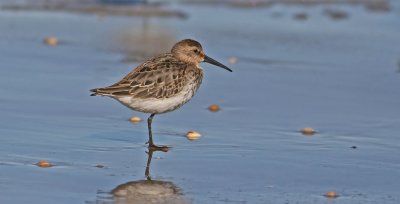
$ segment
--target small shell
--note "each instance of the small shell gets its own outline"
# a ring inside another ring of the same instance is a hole
[[[43,41],[44,43],[50,46],[56,46],[58,43],[59,42],[57,38],[53,36],[48,36],[50,37],[45,37]]]
[[[132,123],[137,123],[141,122],[141,118],[136,116],[134,116],[129,119]]]
[[[220,110],[220,109],[219,105],[215,104],[213,104],[209,106],[208,109],[212,112],[216,112]]]
[[[303,128],[300,132],[305,135],[310,135],[308,136],[315,134],[316,132],[316,130],[315,129],[310,127],[305,127],[307,128]]]
[[[188,131],[190,132],[187,132],[186,136],[188,140],[192,140],[191,141],[199,139],[201,136],[201,134],[197,132],[193,131]]]
[[[37,163],[36,164],[37,166],[43,168],[47,168],[53,166],[49,161],[45,160],[41,160]]]
[[[326,192],[324,195],[325,197],[330,198],[336,198],[340,196],[334,191],[328,191],[330,192]]]

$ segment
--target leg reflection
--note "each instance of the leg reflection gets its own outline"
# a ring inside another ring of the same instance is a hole
[[[163,152],[167,152],[169,149],[168,148],[156,149],[149,147],[147,152],[146,152],[148,155],[147,163],[145,173],[145,177],[146,175],[147,180],[151,181],[150,170],[151,162],[153,154],[153,152],[161,151]]]

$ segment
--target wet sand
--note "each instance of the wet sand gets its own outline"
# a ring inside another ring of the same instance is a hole
[[[355,204],[383,203],[396,204],[400,202],[399,163],[400,104],[398,63],[400,58],[399,4],[393,1],[390,11],[381,13],[371,12],[360,5],[319,5],[311,7],[276,5],[269,7],[242,9],[224,5],[207,5],[171,4],[164,9],[184,11],[189,18],[151,18],[89,15],[64,12],[20,11],[0,10],[0,25],[2,31],[0,37],[0,106],[0,203],[123,203],[130,197],[122,198],[112,193],[130,188],[134,196],[140,193],[145,201],[155,195],[165,195],[173,202],[194,203],[326,203]],[[153,152],[150,166],[146,147],[147,129],[145,122],[133,124],[128,119],[135,114],[145,120],[147,115],[130,111],[110,98],[89,97],[89,89],[111,84],[135,67],[140,59],[169,48],[171,43],[183,38],[194,38],[201,42],[209,55],[230,66],[235,72],[229,73],[204,63],[205,79],[197,95],[178,111],[154,117],[154,142],[173,146],[169,152]],[[345,11],[349,17],[338,20],[327,15],[326,9]],[[42,43],[45,36],[55,36],[60,40],[58,46],[48,46]],[[195,130],[203,135],[200,139],[192,141],[186,139],[185,132]],[[305,127],[314,127],[318,132],[313,135],[303,135],[298,131]],[[35,163],[45,159],[55,165],[48,168],[37,167]],[[206,108],[213,103],[221,105],[221,110],[214,113]],[[340,197],[331,199],[322,196],[329,191],[336,191]],[[308,18],[301,20],[294,18],[297,13],[306,13]],[[238,60],[234,65],[227,62],[232,56]],[[147,181],[149,175],[154,185]]]

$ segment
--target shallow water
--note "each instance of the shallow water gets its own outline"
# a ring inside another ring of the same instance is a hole
[[[145,123],[133,124],[127,120],[136,114],[145,119],[147,115],[130,111],[112,99],[89,96],[88,89],[109,85],[128,73],[137,63],[122,63],[128,56],[151,48],[152,52],[160,52],[151,42],[157,42],[163,50],[168,50],[171,43],[181,38],[194,38],[201,42],[208,55],[230,66],[233,74],[204,63],[205,77],[202,86],[193,100],[177,111],[155,117],[153,127],[156,143],[174,147],[168,152],[154,152],[150,170],[151,178],[180,189],[179,201],[198,203],[399,203],[400,131],[400,104],[398,63],[400,59],[399,5],[394,3],[391,13],[371,13],[362,7],[340,5],[302,7],[278,5],[271,7],[249,9],[204,5],[170,5],[190,14],[188,19],[165,18],[103,17],[51,12],[0,11],[0,88],[0,171],[0,203],[107,203],[113,201],[111,191],[123,183],[144,181],[148,156],[146,152],[147,129]],[[324,14],[326,7],[349,11],[349,18],[335,21]],[[57,36],[61,42],[55,47],[44,46],[42,39],[49,35]],[[188,141],[184,136],[189,129],[200,132],[204,137],[195,141]],[[39,168],[32,164],[43,159],[49,160],[56,165],[51,168]],[[297,131],[308,126],[316,128],[318,133],[312,136],[304,136]],[[215,114],[205,108],[214,103],[219,104],[223,109]],[[337,191],[341,197],[329,199],[322,196],[326,191]],[[309,17],[304,21],[295,20],[292,15],[305,11]],[[151,33],[149,41],[138,40],[140,32],[147,33]],[[123,36],[137,30],[131,42]],[[239,61],[231,66],[227,62],[232,55]],[[138,48],[131,48],[138,42],[142,42]],[[96,168],[96,164],[103,164],[105,168]]]

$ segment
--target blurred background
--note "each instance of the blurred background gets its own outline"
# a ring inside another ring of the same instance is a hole
[[[363,203],[400,203],[399,183],[400,153],[400,93],[400,2],[395,0],[196,0],[177,1],[135,0],[0,0],[0,189],[0,203],[273,203]],[[169,51],[175,42],[189,37],[200,42],[208,55],[235,70],[230,73],[207,64],[202,64],[205,74],[202,86],[194,98],[179,110],[156,116],[153,125],[155,143],[172,146],[169,152],[149,152],[145,144],[147,140],[147,115],[132,111],[113,100],[105,97],[90,97],[89,89],[111,85],[151,56]],[[188,131],[198,131],[202,137],[192,138],[185,137]],[[219,105],[219,111],[209,111],[211,104]]]

